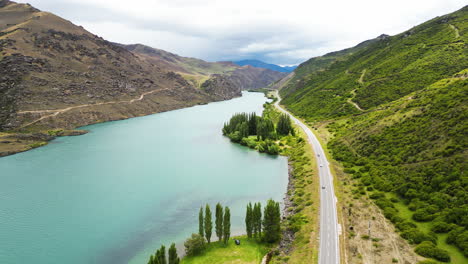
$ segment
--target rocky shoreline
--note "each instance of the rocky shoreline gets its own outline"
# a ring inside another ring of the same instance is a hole
[[[284,198],[283,219],[283,223],[290,216],[293,214],[294,205],[291,198],[295,190],[294,181],[294,170],[292,164],[288,159],[288,183],[287,190],[286,194]],[[294,240],[294,232],[286,227],[282,232],[282,236],[278,247],[278,251],[287,255],[291,251],[291,247]]]
[[[39,147],[46,145],[51,141],[58,137],[67,136],[74,136],[83,135],[89,132],[85,130],[55,130],[48,132],[19,133],[6,133],[0,134],[0,157],[8,156],[33,149]]]
[[[270,261],[273,255],[288,255],[291,251],[295,236],[293,231],[285,227],[282,231],[282,235],[277,247],[273,249],[262,258],[261,264],[268,264]],[[293,210],[294,206],[291,197],[295,190],[294,183],[294,170],[290,160],[288,158],[288,182],[287,191],[283,199],[284,207],[282,211],[282,222],[287,221],[287,218],[293,214]]]

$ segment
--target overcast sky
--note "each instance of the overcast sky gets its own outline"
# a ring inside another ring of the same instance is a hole
[[[127,44],[140,43],[186,56],[195,57],[211,61],[250,59],[259,59],[267,62],[285,65],[300,63],[312,57],[353,46],[367,39],[373,38],[383,33],[392,35],[397,34],[434,17],[458,10],[466,4],[466,0],[286,0],[279,1],[275,0],[27,0],[18,2],[27,2],[44,11],[49,11],[84,27],[89,31],[111,41]]]

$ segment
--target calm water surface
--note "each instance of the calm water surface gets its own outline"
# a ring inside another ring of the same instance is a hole
[[[167,246],[172,242],[179,243],[191,234],[198,232],[198,212],[200,205],[208,203],[213,207],[218,201],[231,207],[233,233],[242,232],[245,206],[248,201],[265,201],[270,198],[280,201],[286,192],[287,178],[287,160],[283,157],[268,156],[231,143],[220,132],[223,124],[233,113],[256,111],[259,115],[266,98],[260,93],[244,93],[243,97],[227,101],[115,122],[110,122],[84,127],[91,133],[75,137],[62,137],[41,148],[0,159],[0,264],[32,263],[38,264],[131,263],[146,263],[150,254],[163,243]]]

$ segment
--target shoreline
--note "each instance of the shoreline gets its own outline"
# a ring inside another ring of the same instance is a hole
[[[288,156],[288,180],[287,191],[283,199],[284,203],[282,222],[285,222],[288,217],[294,214],[293,211],[294,206],[292,200],[292,194],[295,190],[295,183],[293,177],[294,169]],[[295,238],[295,233],[288,228],[283,229],[281,238],[278,246],[278,250],[286,254],[286,255],[290,253],[292,244]]]
[[[41,129],[23,132],[16,130],[4,131],[0,131],[0,158],[28,151],[39,147],[46,146],[51,141],[59,137],[66,136],[76,136],[83,135],[90,132],[86,130],[76,129],[81,127],[103,123],[130,119],[133,118],[146,116],[189,108],[191,107],[207,105],[211,103],[223,102],[242,97],[242,96],[235,96],[231,98],[222,100],[216,100],[199,102],[190,105],[186,105],[172,109],[164,110],[136,116],[129,116],[121,118],[105,120],[83,124],[78,126],[74,126],[69,129],[61,128],[50,128],[49,130]],[[252,92],[245,90],[241,92]]]
[[[26,133],[8,132],[4,133],[0,133],[0,158],[24,152],[40,147],[47,145],[51,141],[58,137],[71,136],[77,136],[86,134],[90,131],[84,130],[77,130],[55,130],[45,131]]]

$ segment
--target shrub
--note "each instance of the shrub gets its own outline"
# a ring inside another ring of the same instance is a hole
[[[191,234],[193,235],[184,242],[185,250],[185,251],[188,256],[192,256],[200,254],[205,248],[206,243],[204,238],[198,234]]]
[[[444,222],[440,221],[441,222],[435,222],[432,224],[431,231],[432,231],[436,233],[445,233],[449,231],[450,229],[450,225]]]
[[[399,230],[403,232],[404,231],[406,231],[410,229],[418,227],[413,222],[407,221],[403,221],[398,223],[397,222],[396,226]]]
[[[280,149],[280,148],[276,143],[272,143],[272,144],[268,146],[267,153],[273,155],[277,155],[279,153]]]
[[[415,248],[415,252],[421,256],[433,258],[443,262],[450,262],[450,257],[447,251],[441,249],[436,247],[434,243],[428,241],[424,241],[419,245]]]
[[[377,199],[385,197],[385,194],[380,192],[374,192],[376,193],[372,193],[369,197],[372,199]]]
[[[296,215],[292,215],[289,219],[289,225],[288,225],[290,230],[296,233],[297,232],[299,231],[302,226],[303,225],[308,222],[306,216],[305,216],[301,214],[294,214]]]
[[[431,221],[434,217],[433,215],[429,213],[427,209],[417,209],[414,214],[413,213],[412,219],[416,221],[423,222]]]
[[[346,173],[351,174],[355,173],[356,171],[354,169],[350,168],[345,168],[343,171]]]
[[[460,228],[455,228],[451,231],[448,233],[447,242],[447,243],[452,244],[456,246],[463,251],[464,255],[468,257],[468,230],[466,230],[462,227],[458,227]]]
[[[406,239],[412,244],[419,244],[424,241],[429,241],[435,244],[436,242],[436,237],[432,235],[426,234],[423,232],[415,228],[411,228],[401,233],[401,236]]]

